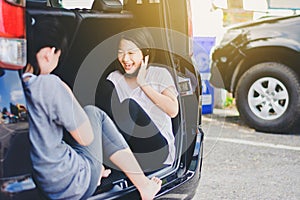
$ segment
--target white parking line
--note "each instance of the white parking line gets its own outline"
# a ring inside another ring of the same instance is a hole
[[[282,149],[291,150],[300,151],[300,147],[291,146],[276,144],[260,142],[257,142],[245,140],[230,138],[212,137],[205,137],[204,140],[211,140],[227,142],[241,144],[256,146],[267,147],[271,148]]]

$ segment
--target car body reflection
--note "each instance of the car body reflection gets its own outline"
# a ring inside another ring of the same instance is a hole
[[[24,165],[29,167],[21,167],[23,166],[22,162],[29,162],[24,159],[28,159],[29,153],[28,149],[29,143],[27,137],[28,137],[28,133],[27,110],[25,106],[26,105],[22,83],[20,76],[18,71],[14,70],[8,70],[0,69],[0,139],[0,183],[1,181],[1,177],[9,176],[9,174],[19,175],[30,172],[27,170],[30,168],[29,163]]]
[[[17,71],[3,70],[1,68],[0,77],[0,86],[1,90],[0,91],[0,124],[8,124],[12,123],[23,122],[27,120],[27,110],[25,106],[25,100],[21,83],[19,75]]]

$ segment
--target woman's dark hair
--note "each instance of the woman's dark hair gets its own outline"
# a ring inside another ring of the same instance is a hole
[[[155,48],[155,44],[152,36],[150,32],[147,28],[143,27],[139,27],[141,28],[136,28],[126,31],[123,32],[121,36],[121,40],[122,39],[128,40],[134,43],[142,51],[143,55],[144,56],[149,55],[150,60],[149,61],[149,62],[154,59],[154,53],[153,49]]]
[[[48,16],[43,16],[38,18],[34,18],[28,17],[27,20],[27,60],[32,66],[34,70],[34,74],[38,75],[40,73],[40,69],[38,63],[36,59],[36,55],[39,51],[41,49],[45,47],[54,47],[58,50],[62,50],[62,54],[60,57],[60,61],[67,48],[67,42],[66,33],[63,27],[56,18]]]
[[[131,26],[126,28],[124,32],[123,31],[121,35],[121,39],[123,39],[128,40],[134,43],[142,52],[143,56],[149,55],[149,63],[153,62],[155,55],[155,50],[154,52],[155,47],[155,43],[151,34],[149,30],[145,27],[139,27],[131,25]],[[123,74],[125,74],[125,71],[119,62],[118,61],[117,69]],[[133,75],[137,75],[138,71],[135,72],[137,73]]]

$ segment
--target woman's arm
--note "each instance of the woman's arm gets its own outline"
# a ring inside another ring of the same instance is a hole
[[[162,93],[160,93],[155,90],[149,85],[145,84],[146,85],[140,86],[141,88],[144,92],[151,100],[154,104],[155,104],[167,114],[171,117],[173,118],[174,117],[178,114],[179,107],[177,98],[173,91],[174,91],[171,86],[162,91]]]
[[[138,84],[144,92],[152,101],[155,104],[167,114],[171,117],[175,117],[178,113],[179,108],[178,107],[178,102],[177,97],[175,93],[175,87],[174,90],[172,86],[168,87],[161,92],[161,93],[153,89],[150,85],[146,83],[146,77],[147,71],[146,66],[147,68],[149,56],[145,56],[145,61],[142,61],[139,72],[137,78],[137,82]]]

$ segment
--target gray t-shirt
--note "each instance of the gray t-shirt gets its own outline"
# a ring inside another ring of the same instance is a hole
[[[74,130],[86,120],[88,120],[82,108],[74,97],[67,89],[64,83],[56,75],[41,75],[37,76],[31,75],[30,80],[25,83],[25,91],[29,115],[30,129],[31,155],[34,171],[34,175],[38,185],[50,199],[80,199],[89,186],[91,174],[89,163],[87,159],[81,156],[71,147],[63,141],[63,128],[70,130]]]

